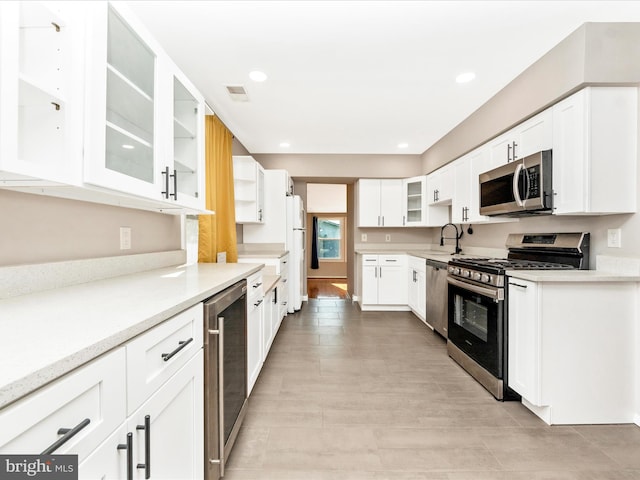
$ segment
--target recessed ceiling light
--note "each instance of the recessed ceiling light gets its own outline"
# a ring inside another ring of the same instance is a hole
[[[459,75],[455,79],[457,83],[466,83],[472,81],[475,77],[475,73],[471,72],[467,72]]]
[[[127,144],[123,144],[122,147],[124,149],[134,149],[135,147],[133,145]]]
[[[255,71],[250,72],[249,75],[250,79],[256,82],[263,82],[267,79],[267,75],[264,72],[255,70]]]
[[[409,147],[408,143],[406,143],[402,142],[404,143],[400,143],[396,146],[401,149],[405,149]]]
[[[290,147],[290,143],[286,142],[281,142],[279,147],[286,148]]]

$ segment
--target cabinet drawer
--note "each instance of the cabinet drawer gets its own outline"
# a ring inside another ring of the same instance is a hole
[[[136,409],[171,376],[183,366],[203,346],[203,307],[201,302],[184,311],[136,338],[126,345],[127,359],[127,413],[131,413]]]
[[[372,254],[364,254],[363,256],[362,254],[362,259],[363,265],[377,265],[378,263],[378,255]]]
[[[0,452],[7,454],[40,454],[64,436],[58,430],[79,428],[78,432],[52,453],[61,454],[77,454],[80,462],[124,421],[126,416],[125,352],[124,348],[119,348],[68,374],[51,384],[29,395],[15,404],[0,411]]]
[[[264,296],[263,282],[262,277],[262,270],[250,276],[247,280],[247,305],[250,306]]]
[[[280,259],[279,266],[279,270],[277,273],[282,277],[288,277],[288,271],[289,257],[288,255]]]
[[[379,265],[393,265],[402,266],[406,265],[406,255],[379,255],[378,262],[379,260]]]

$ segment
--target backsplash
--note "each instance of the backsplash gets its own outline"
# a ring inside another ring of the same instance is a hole
[[[57,262],[27,265],[0,267],[0,299],[8,298],[36,292],[58,288],[129,274],[171,266],[184,264],[186,259],[186,252],[182,250],[152,253]]]

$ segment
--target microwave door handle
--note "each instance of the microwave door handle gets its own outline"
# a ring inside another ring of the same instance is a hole
[[[521,162],[517,166],[513,176],[513,186],[512,184],[514,199],[518,206],[523,207],[524,205],[519,193],[519,179],[522,169],[523,171],[524,166]]]

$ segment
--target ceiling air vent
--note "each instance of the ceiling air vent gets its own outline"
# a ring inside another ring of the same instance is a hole
[[[225,86],[231,98],[235,101],[247,102],[249,99],[247,93],[245,89],[242,85],[237,85],[233,86]]]

